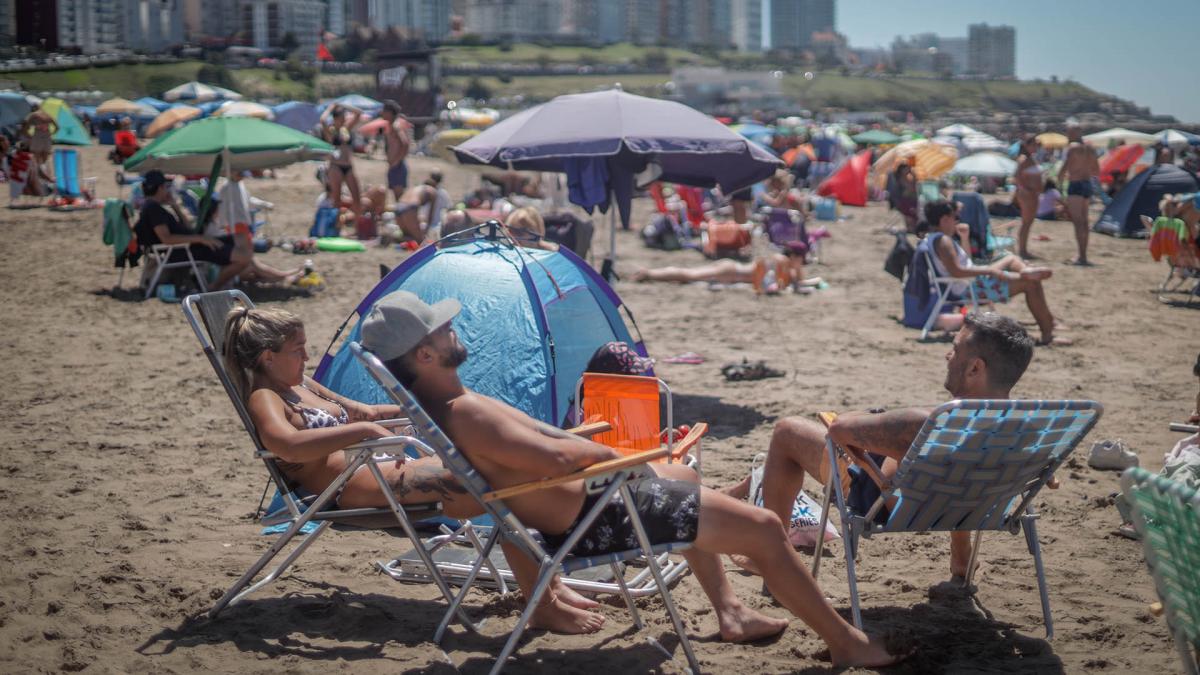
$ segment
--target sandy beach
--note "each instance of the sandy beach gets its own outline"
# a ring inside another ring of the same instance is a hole
[[[267,476],[177,305],[139,298],[135,269],[117,292],[111,250],[101,243],[101,211],[56,212],[0,210],[6,240],[0,248],[0,284],[7,288],[0,344],[7,370],[0,405],[15,415],[0,431],[0,565],[0,670],[7,672],[169,673],[486,672],[516,620],[518,601],[479,591],[468,599],[469,611],[489,618],[481,636],[454,627],[440,648],[430,640],[445,605],[432,585],[400,585],[375,572],[373,562],[407,548],[405,539],[374,532],[332,533],[322,538],[283,579],[210,622],[204,613],[269,543],[252,519]],[[1092,235],[1093,269],[1065,266],[1075,247],[1068,222],[1037,222],[1035,249],[1055,270],[1046,288],[1051,308],[1071,326],[1074,347],[1040,349],[1014,393],[1017,397],[1097,399],[1106,407],[1104,417],[1067,465],[1061,490],[1043,491],[1036,502],[1057,635],[1046,642],[1033,567],[1022,536],[985,535],[981,556],[987,567],[974,599],[950,584],[946,536],[877,537],[863,542],[859,579],[867,628],[917,652],[897,673],[1024,672],[1177,672],[1180,666],[1164,622],[1146,609],[1156,599],[1139,544],[1113,534],[1119,520],[1108,496],[1118,490],[1118,474],[1087,468],[1087,447],[1096,440],[1122,437],[1152,471],[1179,437],[1167,424],[1186,418],[1197,390],[1190,368],[1200,348],[1200,310],[1161,304],[1154,295],[1166,266],[1151,260],[1144,241]],[[830,284],[810,296],[753,297],[749,288],[621,282],[616,285],[655,358],[693,350],[707,357],[706,364],[657,366],[676,393],[676,420],[709,422],[712,431],[704,444],[704,483],[717,488],[744,478],[754,454],[766,451],[773,424],[783,416],[943,402],[946,342],[918,342],[918,332],[900,326],[901,286],[881,268],[893,240],[882,228],[898,219],[878,204],[863,209],[845,208],[812,273]],[[531,633],[507,672],[681,672],[687,664],[658,598],[641,601],[647,629],[637,632],[617,598],[607,598],[600,635],[569,637]],[[800,621],[764,645],[730,645],[718,641],[716,621],[695,579],[687,576],[673,590],[702,666],[710,672],[824,672],[823,645]],[[372,246],[365,253],[312,255],[329,288],[314,294],[265,287],[248,291],[257,303],[289,309],[304,319],[315,365],[335,331],[379,277],[379,265],[394,266],[408,253]],[[275,202],[271,236],[306,235],[318,190],[313,165],[296,165],[246,184],[253,195]],[[699,253],[647,251],[632,233],[619,232],[619,271],[628,279],[639,266],[701,263]],[[838,609],[850,612],[842,547],[836,543],[822,565],[821,585]],[[742,358],[763,359],[788,375],[758,382],[725,382],[719,366]],[[434,159],[415,159],[413,177],[444,169],[451,195],[475,186],[478,174]],[[81,176],[97,176],[101,198],[118,195],[102,146],[83,149]],[[726,564],[744,602],[777,617],[788,612],[760,594],[761,581]],[[383,182],[383,162],[358,159],[356,170],[369,183]],[[304,258],[276,249],[262,257],[279,268],[299,265]],[[1033,326],[1023,299],[1000,309]],[[601,216],[593,255],[606,251],[608,217]],[[652,204],[638,199],[635,216],[645,219]]]

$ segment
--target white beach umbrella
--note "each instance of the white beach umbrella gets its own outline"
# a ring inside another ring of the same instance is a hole
[[[1158,140],[1154,135],[1122,128],[1113,128],[1104,131],[1082,136],[1085,143],[1106,148],[1112,142],[1121,142],[1144,145],[1154,145]]]

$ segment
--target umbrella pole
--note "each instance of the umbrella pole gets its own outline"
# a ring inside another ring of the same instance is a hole
[[[615,270],[616,258],[616,212],[615,191],[610,190],[609,213],[609,221],[610,237],[608,253],[602,264],[601,271],[601,275],[606,281],[611,283],[616,276]]]

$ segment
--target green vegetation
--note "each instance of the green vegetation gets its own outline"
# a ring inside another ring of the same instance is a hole
[[[444,79],[443,83],[447,96],[454,98],[466,96],[469,87],[476,82],[495,96],[512,96],[521,95],[536,101],[547,100],[561,94],[586,92],[611,88],[619,82],[624,91],[645,95],[661,95],[661,88],[670,78],[664,74],[626,74],[622,75],[592,75],[505,77],[449,77]]]
[[[494,63],[559,64],[567,63],[584,65],[607,64],[640,64],[657,61],[660,56],[665,57],[664,65],[668,71],[672,66],[689,64],[708,65],[717,65],[715,60],[684,49],[661,47],[649,47],[623,43],[600,47],[578,46],[559,46],[547,47],[534,44],[522,43],[510,45],[480,46],[452,46],[443,48],[439,53],[444,63],[448,65],[485,65]]]
[[[228,86],[252,98],[301,99],[312,99],[314,90],[311,78],[307,72],[296,71],[295,75],[299,80],[293,79],[288,71],[263,68],[225,70],[218,65],[197,61],[183,61],[178,63],[107,66],[67,70],[14,73],[8,76],[18,81],[24,89],[35,92],[46,91],[100,90],[131,99],[149,95],[157,96],[167,89],[186,82],[198,79],[222,86]],[[223,73],[227,73],[231,80],[227,82]]]

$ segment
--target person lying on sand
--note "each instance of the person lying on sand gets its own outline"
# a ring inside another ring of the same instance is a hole
[[[953,399],[1007,399],[1032,359],[1034,341],[1016,320],[993,313],[972,312],[966,316],[964,327],[957,334],[946,356],[945,387]],[[787,417],[776,424],[769,447],[762,480],[763,505],[785,522],[790,518],[793,504],[807,474],[827,485],[831,474],[826,446],[826,429],[816,421],[799,417]],[[840,414],[828,431],[828,437],[841,446],[854,448],[870,455],[880,467],[884,477],[891,479],[934,406]],[[859,466],[853,465],[840,478],[850,508],[864,515],[881,495],[880,487]],[[965,578],[971,555],[970,532],[951,532],[950,567],[952,576]],[[744,499],[749,491],[750,478],[725,490],[727,495]],[[734,557],[735,562],[752,572],[759,571],[754,560]],[[890,502],[878,513],[879,522],[886,522],[894,502]]]
[[[400,416],[400,409],[393,405],[367,405],[338,395],[303,375],[308,355],[303,322],[287,311],[272,309],[235,309],[226,317],[224,363],[244,401],[265,448],[277,456],[281,472],[315,495],[321,493],[347,467],[340,449],[361,441],[389,436],[393,434],[375,421]],[[453,518],[477,517],[484,509],[466,493],[436,457],[424,457],[379,466],[400,503],[442,502],[444,513]],[[536,627],[563,633],[592,632],[600,627],[600,616],[587,611],[598,604],[572,591],[556,578],[531,623]],[[386,507],[389,503],[372,474],[363,466],[346,484],[336,501],[340,508]],[[521,588],[532,588],[538,567],[524,554],[501,543]]]
[[[799,293],[811,292],[811,288],[820,284],[821,279],[817,277],[804,279],[803,255],[774,253],[765,258],[759,258],[752,262],[741,262],[729,259],[723,259],[693,267],[670,266],[658,268],[644,268],[636,271],[631,278],[638,282],[672,282],[677,283],[712,282],[728,284],[737,283],[752,283],[757,293],[773,292],[766,280],[769,272],[774,272],[774,290],[792,287]]]
[[[816,631],[828,645],[833,663],[843,666],[883,666],[899,659],[888,653],[881,639],[868,636],[844,620],[833,608],[787,541],[780,519],[770,512],[699,485],[694,471],[679,464],[654,465],[657,477],[640,480],[632,488],[651,543],[691,542],[692,547],[683,554],[715,610],[722,640],[746,643],[775,635],[787,628],[788,620],[770,617],[744,606],[733,593],[717,554],[745,555],[763,570],[766,581],[781,603]],[[564,439],[543,434],[539,423],[514,408],[463,386],[457,369],[469,356],[449,322],[461,309],[457,301],[447,299],[430,306],[409,292],[397,291],[375,304],[362,324],[363,345],[378,356],[401,383],[413,393],[434,420],[493,487],[499,489],[551,477],[569,474],[591,465],[622,456],[613,449],[584,439]],[[508,499],[506,503],[525,525],[540,530],[551,550],[566,541],[596,498],[586,494],[582,479]],[[615,499],[578,541],[574,554],[592,556],[632,548],[636,539],[622,503]]]
[[[967,293],[968,284],[974,284],[976,296],[983,302],[1004,302],[1013,296],[1024,293],[1027,305],[1042,333],[1038,345],[1070,345],[1073,341],[1055,334],[1054,330],[1064,328],[1055,319],[1048,306],[1043,281],[1053,276],[1050,268],[1032,267],[1015,255],[1007,255],[994,262],[981,266],[973,263],[970,256],[969,225],[959,222],[956,205],[944,199],[928,203],[925,207],[926,221],[933,229],[929,236],[937,238],[932,243],[934,253],[933,264],[939,277],[952,277],[966,279],[954,293],[960,297]]]

